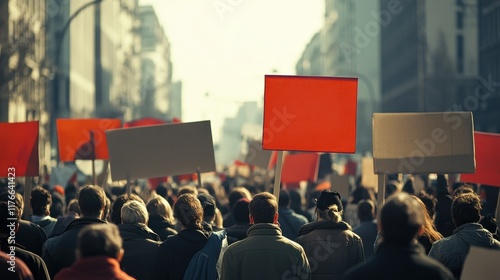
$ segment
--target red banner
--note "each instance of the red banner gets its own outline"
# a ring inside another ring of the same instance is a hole
[[[39,121],[33,121],[31,122],[9,123],[0,123],[0,146],[0,177],[39,176],[39,154],[38,150],[39,128]]]
[[[500,187],[500,134],[496,134],[479,132],[474,132],[475,155],[476,165],[476,173],[461,174],[460,181],[472,183],[476,183]]]
[[[284,157],[281,179],[281,183],[298,183],[302,181],[316,181],[318,170],[319,163],[319,159],[320,155],[316,153],[298,153],[294,154],[289,154]]]
[[[108,159],[109,157],[105,130],[115,129],[121,127],[121,120],[117,119],[57,119],[57,126],[58,141],[59,153],[59,157],[61,161],[74,161],[77,159]]]

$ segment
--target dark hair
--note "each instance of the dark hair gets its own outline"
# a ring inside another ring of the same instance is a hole
[[[50,193],[45,189],[41,187],[36,187],[31,191],[30,204],[32,208],[33,214],[39,216],[44,216],[49,209],[50,206],[52,202],[52,197]]]
[[[410,194],[415,194],[414,183],[412,179],[408,178],[408,179],[403,186],[402,191],[406,192]]]
[[[187,193],[180,196],[177,200],[174,205],[174,217],[186,228],[198,229],[202,229],[203,209],[201,204],[196,195],[189,193]]]
[[[131,200],[135,200],[144,203],[143,201],[138,195],[134,194],[130,194],[130,196],[126,194],[123,194],[118,197],[114,202],[111,208],[110,219],[112,223],[117,224],[115,225],[121,224],[122,220],[121,219],[121,209],[123,205],[127,202]]]
[[[188,185],[187,185],[180,187],[177,192],[177,196],[181,196],[181,195],[189,193],[192,194],[197,195],[198,193],[198,189],[197,191],[196,187]]]
[[[101,218],[100,216],[101,212],[104,208],[106,203],[106,196],[104,192],[101,188],[96,186],[88,185],[81,189],[78,194],[78,202],[80,210],[83,216],[86,217]]]
[[[251,199],[251,195],[247,188],[241,187],[235,187],[230,191],[228,195],[229,205],[230,209],[233,209],[234,205],[239,199],[244,198]]]
[[[382,208],[380,212],[380,217],[383,239],[384,237],[384,242],[405,246],[411,243],[424,223],[424,215],[417,201],[408,194],[403,192],[399,192],[389,197],[386,203]]]
[[[462,185],[453,191],[453,193],[452,197],[454,198],[462,194],[469,193],[475,193],[471,186],[467,185]]]
[[[113,224],[91,224],[83,228],[78,235],[77,248],[82,258],[97,256],[106,256],[117,259],[122,247],[122,239],[119,233],[117,226]]]
[[[498,233],[498,227],[496,219],[490,214],[484,216],[479,222],[483,227],[484,228],[494,235]]]
[[[278,206],[281,208],[287,208],[291,205],[290,204],[291,199],[289,191],[285,189],[281,189],[279,195],[279,199]]]
[[[207,193],[199,193],[197,197],[199,200],[202,206],[203,210],[203,216],[205,221],[212,221],[214,216],[215,216],[216,210],[216,202],[214,197],[209,194],[208,195],[208,190]]]
[[[453,221],[456,227],[460,226],[467,223],[477,223],[480,219],[480,212],[482,208],[480,200],[477,194],[473,193],[464,193],[455,197],[452,203],[451,209]]]
[[[433,219],[435,212],[435,206],[437,203],[437,199],[433,196],[429,194],[424,191],[421,191],[417,196],[424,204],[428,213],[430,218]]]
[[[81,213],[78,203],[78,201],[77,199],[73,199],[69,201],[67,208],[67,212],[72,212],[76,213],[80,215]]]
[[[240,198],[235,204],[232,210],[235,223],[238,224],[248,224],[250,223],[249,218],[249,208],[250,200],[246,198]]]
[[[360,221],[370,221],[374,219],[375,217],[375,205],[373,201],[371,200],[361,200],[358,204],[358,217]]]
[[[277,202],[275,196],[267,192],[263,192],[255,195],[249,204],[249,208],[250,214],[253,218],[255,224],[262,223],[273,223],[275,215],[278,211],[278,207]]]

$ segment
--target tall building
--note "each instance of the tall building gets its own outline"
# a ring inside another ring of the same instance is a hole
[[[182,119],[182,83],[181,81],[177,81],[172,83],[171,89],[169,93],[169,107],[168,111],[169,119],[178,118],[178,119]]]
[[[141,85],[140,89],[142,102],[138,109],[139,115],[143,117],[153,117],[166,118],[168,113],[169,104],[168,103],[169,98],[168,96],[171,89],[172,79],[172,64],[170,60],[170,44],[159,22],[156,14],[152,6],[141,6],[139,10],[141,22],[141,28],[140,32],[142,45],[141,54]]]
[[[479,109],[475,117],[476,124],[475,129],[481,131],[500,133],[500,75],[500,0],[480,0],[479,5],[479,25],[480,29],[479,40],[479,71],[482,82],[479,92],[479,98],[480,104]]]
[[[372,145],[371,126],[373,112],[378,111],[380,96],[380,32],[381,24],[378,20],[378,1],[354,0],[325,0],[325,19],[323,28],[314,36],[306,47],[300,60],[296,65],[296,74],[303,75],[344,76],[358,77],[358,117],[357,130],[358,138],[356,151],[362,154],[371,150]]]
[[[45,0],[36,1],[18,0],[5,0],[0,2],[0,122],[21,122],[38,120],[40,125],[39,130],[39,153],[41,164],[48,164],[50,157],[49,118],[46,85],[49,81],[50,75],[45,54],[46,21]]]
[[[380,0],[380,9],[384,15],[385,24],[381,31],[382,110],[388,112],[411,112],[461,110],[466,110],[464,102],[473,92],[477,83],[478,65],[478,53],[477,38],[478,34],[477,13],[477,0],[442,0],[438,1],[424,0],[398,2],[396,6],[394,1],[386,0]]]

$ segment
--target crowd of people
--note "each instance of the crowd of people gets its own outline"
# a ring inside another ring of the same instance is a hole
[[[0,184],[0,241],[0,279],[225,279],[459,279],[470,247],[477,246],[500,251],[497,223],[492,212],[496,198],[488,186],[478,186],[457,182],[449,185],[446,176],[440,175],[436,183],[415,194],[411,179],[404,183],[391,179],[386,188],[386,202],[381,209],[377,209],[375,191],[360,185],[356,186],[350,197],[342,197],[331,184],[325,188],[324,182],[312,183],[305,188],[281,189],[278,198],[264,185],[248,184],[234,185],[227,180],[220,183],[206,183],[201,187],[188,183],[179,186],[161,185],[154,190],[147,188],[126,193],[122,188],[106,189],[94,185],[76,186],[37,186],[31,190],[29,201],[24,202],[20,186],[15,193],[9,192],[6,184]],[[29,203],[32,215],[24,215],[25,203]]]

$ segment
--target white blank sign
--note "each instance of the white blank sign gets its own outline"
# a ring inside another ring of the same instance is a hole
[[[118,129],[106,131],[107,135],[112,181],[127,179],[151,178],[174,175],[196,173],[198,167],[201,172],[210,172],[216,170],[214,153],[210,121],[202,121],[189,123],[157,125],[153,126]]]

